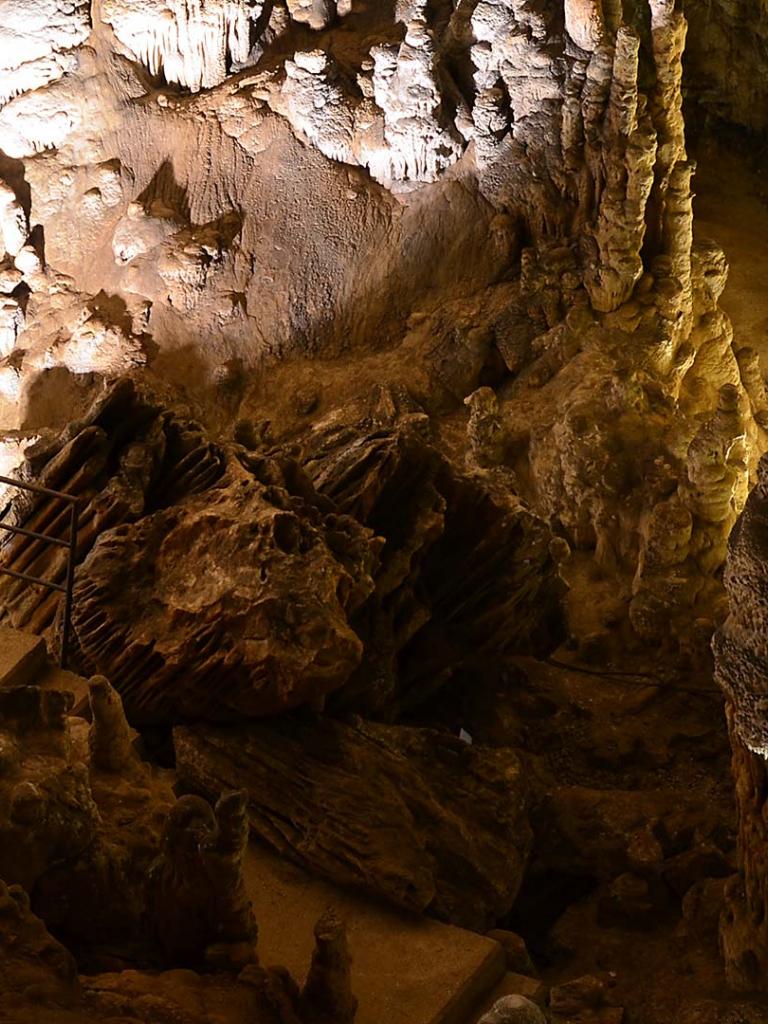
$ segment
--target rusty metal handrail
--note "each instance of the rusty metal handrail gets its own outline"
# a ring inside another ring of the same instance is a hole
[[[25,581],[64,594],[64,606],[59,664],[63,668],[67,668],[69,636],[71,629],[71,620],[75,565],[77,549],[78,517],[78,500],[76,496],[34,484],[0,476],[0,484],[12,487],[68,504],[70,508],[69,541],[5,523],[0,523],[0,528],[10,533],[29,537],[47,544],[62,546],[67,548],[67,568],[65,585],[0,566],[0,574]]]

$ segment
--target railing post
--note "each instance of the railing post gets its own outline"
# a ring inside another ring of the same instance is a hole
[[[67,669],[69,636],[71,629],[71,618],[75,567],[77,551],[78,517],[77,502],[72,502],[70,506],[70,532],[67,565],[67,574],[62,627],[60,659],[60,665],[62,669]]]
[[[69,636],[71,630],[74,578],[77,553],[78,525],[78,500],[76,496],[34,484],[0,476],[0,483],[31,493],[67,503],[70,509],[69,538],[64,540],[21,527],[0,523],[0,529],[13,534],[25,536],[44,543],[67,547],[66,583],[64,586],[23,572],[12,570],[4,566],[0,566],[0,575],[5,575],[47,588],[54,591],[64,593],[64,605],[59,663],[62,668],[67,668]]]

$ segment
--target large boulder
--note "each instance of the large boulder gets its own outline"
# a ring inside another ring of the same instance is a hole
[[[422,706],[457,673],[514,653],[546,656],[564,639],[563,595],[566,589],[551,551],[551,529],[514,494],[514,479],[470,466],[458,468],[432,436],[429,417],[403,388],[374,387],[366,399],[334,412],[301,437],[302,465],[318,492],[385,540],[375,575],[375,591],[356,615],[352,623],[366,646],[360,668],[332,701],[335,708],[389,721]]]
[[[349,617],[374,586],[370,574],[375,557],[366,532],[351,519],[321,512],[285,490],[261,481],[233,458],[223,481],[203,493],[103,534],[78,573],[73,622],[82,659],[113,680],[134,720],[220,719],[274,714],[323,696],[342,685],[361,661],[362,643],[349,624]]]

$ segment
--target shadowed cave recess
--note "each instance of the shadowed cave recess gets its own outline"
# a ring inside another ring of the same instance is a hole
[[[0,1024],[768,1024],[768,5],[759,0],[0,0]]]

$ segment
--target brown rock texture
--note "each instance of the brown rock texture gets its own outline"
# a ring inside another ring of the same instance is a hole
[[[436,447],[459,464],[484,433],[477,417],[464,441],[454,433],[466,399],[485,387],[496,393],[497,425],[477,466],[507,470],[506,482],[578,552],[586,551],[621,582],[632,627],[646,641],[676,643],[688,619],[716,615],[725,538],[746,496],[748,475],[764,442],[760,389],[718,304],[726,269],[722,254],[693,238],[693,162],[687,153],[682,110],[686,18],[669,0],[625,10],[599,4],[527,5],[510,0],[455,5],[281,2],[105,2],[92,12],[48,1],[50,20],[35,29],[8,67],[7,101],[1,108],[4,274],[0,426],[17,432],[4,443],[3,458],[16,466],[33,432],[63,422],[102,383],[138,369],[186,388],[217,436],[240,419],[274,419],[277,440],[295,439],[351,400],[363,402],[373,385],[405,390],[444,432]],[[706,31],[749,23],[750,54],[758,52],[762,16],[717,1]],[[706,48],[723,67],[735,65],[697,29],[690,74]],[[714,431],[719,431],[717,467],[701,465]],[[215,445],[197,472],[216,476]],[[759,73],[738,77],[758,89]]]
[[[366,643],[363,661],[347,685],[332,701],[333,707],[391,719],[421,705],[462,668],[514,652],[540,654],[552,649],[562,636],[561,598],[566,590],[550,548],[551,534],[510,489],[515,481],[472,469],[460,473],[440,451],[424,413],[407,392],[377,387],[365,400],[340,411],[299,437],[303,466],[320,494],[332,500],[339,511],[362,522],[383,540],[379,564],[373,574],[375,590],[351,621]]]
[[[11,808],[4,828],[2,872],[13,884],[0,881],[0,984],[4,1019],[13,1024],[80,1024],[127,1017],[148,1024],[183,1020],[184,1024],[214,1024],[208,1008],[215,1004],[230,1020],[249,1019],[261,1024],[306,1024],[298,1005],[299,989],[286,973],[259,968],[255,951],[257,929],[242,878],[242,860],[248,836],[244,794],[230,791],[217,798],[215,808],[199,797],[173,797],[170,774],[144,763],[133,745],[114,744],[119,759],[102,760],[108,735],[125,738],[128,731],[119,698],[101,678],[90,684],[94,716],[91,724],[63,715],[72,695],[31,686],[1,689],[3,732],[5,804]],[[327,992],[326,1006],[344,1004],[345,1021],[353,1020],[355,1003],[349,988],[349,958],[344,956],[343,933],[328,926],[318,926],[318,952],[313,985]],[[152,971],[119,970],[137,961]],[[88,966],[88,977],[78,978],[78,965]],[[194,974],[190,966],[205,967],[206,975]],[[78,964],[59,938],[77,952]],[[157,971],[168,966],[188,968],[181,971]]]
[[[766,519],[768,515],[768,461],[764,457],[759,466],[757,486],[751,492],[745,508],[730,537],[725,582],[730,598],[730,614],[714,641],[717,678],[731,702],[735,729],[739,740],[751,750],[763,756],[768,752],[768,691],[766,687],[766,668],[768,664],[768,649],[766,645],[766,595],[768,584],[768,543],[766,539]]]
[[[510,652],[531,653],[551,651],[563,634],[561,597],[566,590],[549,547],[550,531],[513,495],[480,474],[457,472],[433,444],[424,412],[398,412],[387,389],[376,391],[385,419],[358,418],[358,407],[286,445],[259,438],[254,425],[240,424],[238,435],[255,447],[213,442],[196,422],[161,406],[162,399],[124,378],[97,402],[77,428],[31,449],[25,472],[81,496],[73,631],[77,656],[84,670],[107,677],[121,695],[133,722],[173,722],[182,719],[222,720],[271,715],[338,693],[338,707],[393,717],[428,698],[467,663]],[[16,626],[41,628],[53,620],[57,601],[8,578],[0,581],[8,619]],[[22,535],[7,545],[7,566],[63,581],[65,558]],[[30,528],[65,534],[66,524],[43,502],[20,498],[11,511]]]
[[[67,541],[66,513],[42,496],[0,487],[0,521],[27,531],[1,535],[0,623],[69,641],[81,697],[77,709],[56,683],[0,690],[0,945],[25,985],[13,1010],[23,1024],[137,1020],[146,1024],[351,1024],[360,1004],[345,928],[332,912],[322,917],[303,990],[282,970],[261,968],[242,866],[249,832],[304,870],[412,913],[475,929],[520,930],[548,977],[527,987],[563,1022],[649,1024],[752,1019],[717,989],[766,987],[766,582],[768,399],[757,335],[740,339],[726,313],[727,255],[696,228],[696,163],[684,121],[704,137],[713,124],[752,142],[768,125],[765,0],[248,0],[0,0],[0,470],[77,498],[73,630],[64,638],[60,597],[23,579],[67,580],[66,550],[32,535]],[[717,678],[726,696],[739,815],[739,873],[726,781],[727,744],[707,646],[716,627]],[[541,1014],[507,991],[491,1016]],[[62,942],[86,973],[78,989]],[[713,924],[722,904],[722,968]]]
[[[768,747],[768,726],[766,676],[768,664],[765,635],[766,589],[768,582],[768,462],[764,457],[760,464],[757,483],[731,536],[725,580],[730,600],[730,614],[713,641],[717,679],[726,693],[733,754],[732,765],[739,818],[739,875],[729,881],[721,927],[721,939],[729,980],[735,988],[748,991],[765,989],[764,969],[768,952],[765,911],[768,894],[768,862],[766,858],[765,790]]]
[[[686,5],[686,16],[691,26],[686,61],[686,81],[691,102],[713,123],[724,122],[743,127],[755,132],[764,132],[768,124],[768,85],[765,78],[765,55],[768,42],[768,11],[763,3],[752,3],[741,0],[725,0],[712,4],[695,1]]]
[[[369,572],[375,558],[358,524],[335,517],[323,520],[316,509],[269,484],[263,484],[234,460],[224,483],[179,506],[153,513],[136,523],[101,536],[78,575],[74,626],[82,658],[114,679],[135,717],[218,718],[272,714],[323,696],[342,685],[361,660],[362,644],[347,622],[372,587]],[[332,546],[352,548],[346,566]]]
[[[9,886],[0,881],[0,946],[2,953],[0,960],[0,988],[5,1009],[20,1010],[27,1002],[29,1012],[34,1005],[49,1002],[70,1006],[79,1000],[80,990],[75,961],[69,952],[48,933],[43,922],[31,912],[28,894],[18,885]]]
[[[0,877],[9,884],[18,884],[31,893],[35,887],[62,863],[75,866],[81,861],[89,863],[100,826],[99,813],[92,796],[87,769],[72,753],[67,710],[73,701],[70,694],[41,691],[34,687],[0,689],[3,766],[2,783],[4,812],[0,821]]]
[[[730,878],[725,889],[720,919],[720,940],[729,984],[738,991],[765,991],[764,967],[766,956],[766,925],[762,913],[768,898],[768,861],[766,857],[765,793],[766,767],[764,756],[748,750],[734,726],[731,731],[733,750],[732,766],[739,817],[739,874]]]
[[[352,993],[350,976],[351,962],[344,924],[330,907],[317,923],[315,930],[315,948],[307,977],[301,992],[299,1007],[302,1018],[308,1024],[351,1024],[355,1020],[358,1004],[357,998]]]
[[[328,719],[283,719],[234,729],[219,727],[178,727],[174,732],[178,774],[184,786],[207,794],[240,779],[249,792],[248,810],[252,831],[284,855],[326,878],[363,889],[409,910],[424,911],[467,927],[490,927],[512,906],[520,884],[530,846],[524,767],[514,751],[477,750],[455,738],[423,730],[359,722],[355,727]]]
[[[245,792],[234,791],[220,796],[214,809],[202,798],[191,796],[183,797],[171,808],[166,821],[159,855],[148,871],[146,892],[146,921],[165,962],[178,965],[202,963],[207,955],[214,963],[238,968],[255,959],[257,928],[242,877],[242,861],[248,837]]]

